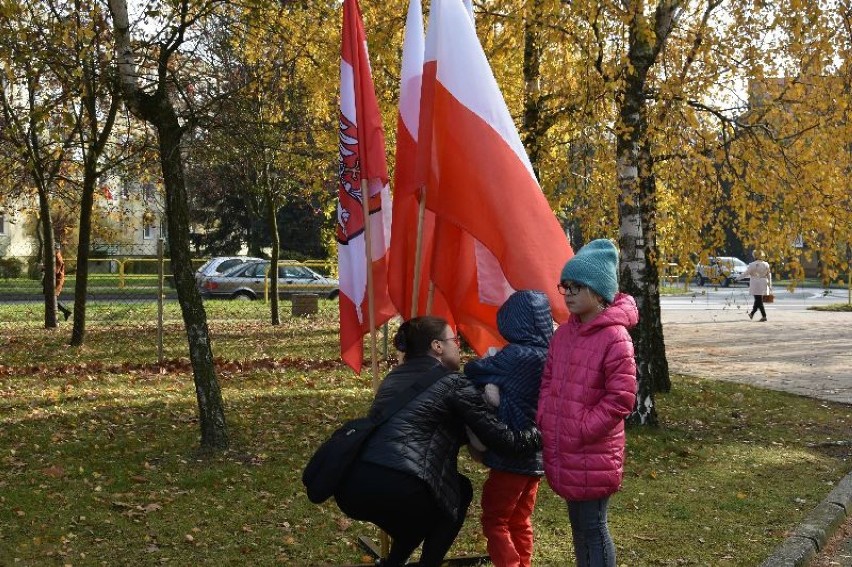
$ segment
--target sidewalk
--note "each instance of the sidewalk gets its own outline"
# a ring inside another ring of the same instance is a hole
[[[768,308],[768,321],[763,323],[748,318],[745,310],[734,305],[723,309],[685,310],[663,308],[662,315],[667,354],[671,372],[742,383],[852,405],[852,313],[840,313]],[[852,472],[833,490],[768,558],[761,567],[852,567]],[[852,444],[852,431],[848,440]]]
[[[673,373],[689,374],[753,385],[841,403],[852,404],[852,313],[778,309],[768,306],[768,321],[763,323],[748,318],[745,309],[735,307],[711,310],[676,310],[663,308],[662,315],[668,360]]]

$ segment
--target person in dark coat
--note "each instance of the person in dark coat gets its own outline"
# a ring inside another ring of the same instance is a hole
[[[519,432],[498,421],[485,405],[480,392],[470,381],[457,373],[460,364],[459,339],[443,318],[427,316],[412,319],[402,324],[394,339],[394,346],[404,354],[404,362],[389,373],[380,386],[370,412],[378,412],[409,387],[420,376],[442,364],[448,371],[375,431],[367,442],[360,456],[336,492],[335,499],[341,510],[352,518],[373,523],[391,536],[392,544],[388,557],[378,563],[384,567],[402,566],[422,542],[419,567],[437,567],[441,564],[462,526],[473,495],[471,481],[458,471],[457,460],[460,447],[467,441],[465,426],[469,427],[493,450],[512,455],[531,455],[542,448],[540,434],[534,426]]]
[[[513,293],[499,309],[497,315],[498,331],[510,343],[494,355],[469,362],[465,365],[464,372],[467,377],[486,391],[486,401],[495,402],[498,419],[513,429],[525,429],[535,425],[541,377],[553,331],[553,321],[549,301],[545,294],[539,291],[523,290]],[[544,470],[541,451],[524,457],[507,456],[488,450],[482,462],[491,469],[483,488],[481,500],[482,512],[481,521],[489,555],[495,567],[530,567],[533,550],[534,533],[531,518],[535,505],[537,492]]]

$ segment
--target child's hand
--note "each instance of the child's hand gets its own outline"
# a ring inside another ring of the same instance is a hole
[[[474,450],[480,453],[484,453],[487,449],[487,448],[469,426],[465,426],[466,432],[468,439],[468,444],[472,454]]]
[[[500,402],[500,390],[498,386],[494,384],[489,383],[484,386],[483,398],[488,405],[495,408],[499,406]]]

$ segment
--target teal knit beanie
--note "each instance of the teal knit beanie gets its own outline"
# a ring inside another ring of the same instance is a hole
[[[618,252],[615,246],[609,239],[598,239],[585,244],[565,265],[561,274],[561,282],[572,281],[586,286],[599,295],[609,303],[613,301],[618,290]]]

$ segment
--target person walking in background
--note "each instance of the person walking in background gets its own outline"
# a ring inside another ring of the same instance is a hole
[[[537,416],[544,444],[544,468],[549,485],[560,496],[566,499],[577,567],[616,567],[616,550],[608,528],[607,511],[610,496],[621,488],[625,447],[625,419],[634,408],[637,384],[633,342],[627,330],[638,324],[638,311],[633,297],[618,292],[618,252],[612,242],[603,239],[591,241],[565,264],[558,287],[572,316],[554,334],[543,373]]]
[[[55,294],[57,298],[57,307],[62,313],[66,321],[68,320],[72,312],[70,309],[65,306],[59,301],[59,297],[64,285],[66,270],[64,259],[61,252],[61,248],[60,244],[55,244],[55,258],[54,262],[55,274]]]
[[[423,545],[418,567],[439,567],[463,524],[473,493],[471,481],[458,471],[457,458],[461,445],[466,442],[465,424],[492,449],[519,456],[532,454],[541,449],[541,435],[533,425],[522,431],[515,431],[499,421],[487,408],[479,390],[457,372],[460,365],[459,339],[443,318],[426,316],[411,319],[401,325],[394,339],[395,347],[405,354],[403,363],[391,371],[381,384],[371,407],[371,415],[380,412],[422,376],[441,368],[446,369],[431,385],[379,427],[367,441],[358,458],[334,495],[339,508],[351,518],[374,523],[392,537],[390,554],[378,564],[384,566],[402,566],[417,547]]]
[[[524,290],[513,293],[499,309],[497,315],[498,331],[510,343],[494,355],[468,362],[463,370],[468,379],[487,390],[486,399],[497,407],[497,417],[512,429],[521,430],[534,426],[542,373],[550,340],[553,334],[553,319],[547,295],[539,291]],[[491,469],[483,487],[481,501],[482,512],[481,521],[490,558],[495,567],[530,567],[534,541],[534,536],[531,518],[535,505],[538,488],[544,472],[541,451],[525,457],[513,457],[487,451],[482,462]]]
[[[763,259],[764,253],[755,249],[752,253],[754,260],[747,267],[740,277],[749,277],[749,292],[754,298],[752,309],[748,314],[749,318],[753,319],[755,313],[759,310],[761,314],[760,322],[766,322],[767,320],[763,299],[764,295],[769,294],[771,289],[771,272],[769,264]]]

